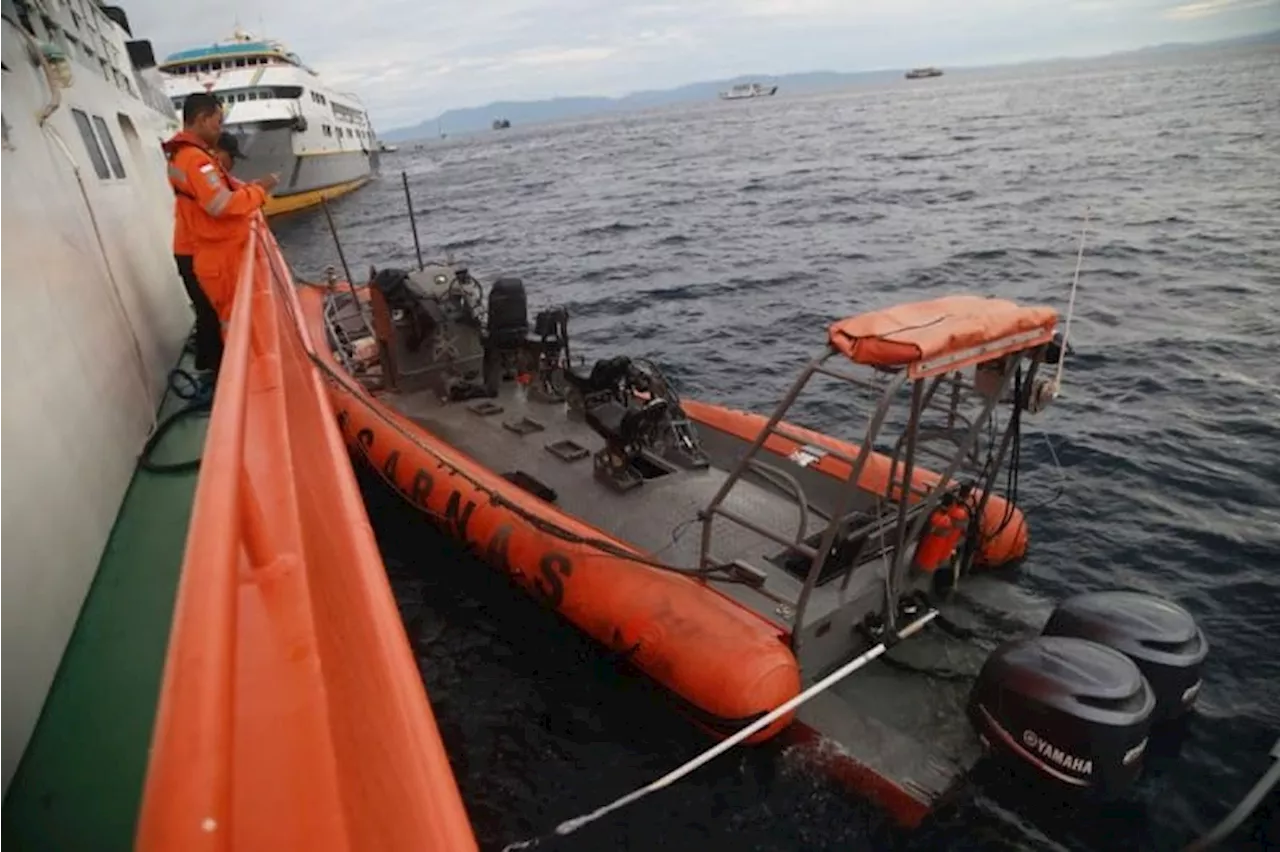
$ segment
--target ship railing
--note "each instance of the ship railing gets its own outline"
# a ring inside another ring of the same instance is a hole
[[[202,460],[175,607],[136,838],[138,850],[306,849],[311,850],[473,850],[477,847],[398,613],[305,327],[291,277],[265,222],[257,222],[246,246]]]

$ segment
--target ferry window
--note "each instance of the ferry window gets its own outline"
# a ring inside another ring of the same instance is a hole
[[[245,67],[245,59],[240,58],[236,60],[236,67]]]
[[[116,178],[122,179],[126,177],[122,162],[108,127],[103,118],[95,115],[93,119],[94,126],[98,132],[98,136],[105,148],[106,154],[112,170]]]
[[[82,110],[72,109],[73,117],[80,132],[83,141],[98,177],[102,179],[108,179],[111,175],[106,161],[95,137],[88,117]]]

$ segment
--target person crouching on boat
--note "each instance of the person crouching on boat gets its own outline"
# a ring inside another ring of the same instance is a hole
[[[205,91],[188,95],[183,105],[183,129],[163,145],[169,164],[169,181],[177,197],[176,218],[182,218],[190,238],[195,278],[212,306],[223,330],[230,318],[243,251],[253,220],[278,182],[276,174],[248,183],[234,182],[218,160],[217,149],[222,133],[222,107],[216,96]]]

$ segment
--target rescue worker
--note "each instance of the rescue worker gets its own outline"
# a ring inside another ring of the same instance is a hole
[[[274,174],[249,183],[235,185],[218,160],[215,151],[222,133],[222,107],[216,96],[206,91],[188,95],[183,106],[183,129],[163,145],[169,161],[169,180],[178,199],[178,212],[190,237],[195,277],[217,316],[223,331],[230,318],[244,249],[252,222],[279,178]]]
[[[218,316],[197,281],[194,270],[194,239],[188,222],[192,212],[186,208],[196,202],[190,197],[176,193],[174,240],[173,251],[184,287],[191,301],[195,314],[195,368],[205,383],[211,385],[215,383],[223,352],[223,346]],[[241,183],[229,175],[235,160],[246,159],[240,152],[237,138],[232,134],[223,132],[220,136],[216,152],[220,164],[227,173],[233,189]]]

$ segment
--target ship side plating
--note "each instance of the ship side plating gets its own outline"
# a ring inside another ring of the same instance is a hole
[[[29,739],[98,564],[192,317],[172,256],[173,200],[159,143],[179,126],[169,103],[151,85],[149,43],[131,40],[122,10],[87,4],[35,4],[19,0],[4,3],[3,34],[3,278],[5,282],[3,321],[4,446],[7,458],[3,480],[4,572],[3,619],[3,766],[6,789]]]

